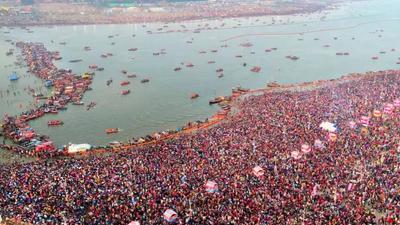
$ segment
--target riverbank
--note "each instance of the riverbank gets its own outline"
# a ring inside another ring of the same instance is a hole
[[[129,224],[132,220],[144,224],[162,224],[166,220],[163,214],[167,209],[175,213],[174,221],[178,223],[202,224],[208,221],[212,222],[245,224],[250,223],[282,224],[288,221],[292,223],[313,223],[366,224],[376,222],[394,224],[399,220],[399,205],[396,201],[400,154],[398,148],[400,113],[400,101],[397,91],[399,87],[400,69],[373,72],[350,74],[341,78],[280,87],[260,95],[249,95],[242,101],[238,102],[239,111],[225,122],[192,134],[183,135],[176,138],[103,156],[41,161],[20,165],[0,166],[1,183],[5,192],[0,197],[0,213],[7,217],[14,217],[30,223],[73,223],[80,222]],[[323,127],[323,123],[332,124],[329,128]],[[80,211],[83,204],[86,211]],[[253,90],[256,94],[263,90]],[[306,208],[312,204],[315,208]]]
[[[22,14],[18,13],[11,13],[1,16],[0,26],[35,26],[58,25],[109,24],[143,23],[164,22],[162,23],[178,22],[207,19],[214,19],[233,18],[263,16],[274,16],[298,14],[306,14],[333,9],[344,0],[337,0],[328,2],[312,1],[301,1],[281,3],[280,1],[273,0],[254,3],[248,2],[237,3],[235,2],[228,3],[208,2],[176,3],[144,5],[128,8],[101,8],[88,4],[43,3],[33,5],[30,12]]]

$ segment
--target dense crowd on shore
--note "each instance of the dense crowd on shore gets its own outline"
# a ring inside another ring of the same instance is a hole
[[[336,0],[331,2],[311,1],[305,1],[289,2],[282,4],[278,1],[242,2],[220,2],[202,1],[182,3],[182,2],[175,3],[151,4],[138,5],[128,8],[119,7],[111,8],[104,8],[89,4],[71,4],[58,2],[34,4],[29,13],[9,13],[1,16],[0,25],[7,26],[50,25],[85,24],[113,24],[136,23],[163,22],[175,22],[192,20],[243,17],[273,15],[287,15],[299,13],[308,13],[317,12],[328,8],[335,3],[342,2],[342,0]]]
[[[28,122],[41,117],[49,113],[58,113],[59,110],[64,110],[69,102],[79,102],[91,83],[91,77],[84,78],[74,74],[69,70],[58,69],[52,62],[60,57],[58,52],[51,52],[46,49],[42,43],[29,43],[19,42],[15,45],[21,49],[22,54],[27,64],[30,73],[38,77],[49,87],[53,87],[54,94],[50,97],[42,97],[45,101],[34,109],[24,112],[17,116],[13,116],[5,115],[3,121],[3,130],[4,136],[12,140],[18,145],[11,148],[13,150],[21,154],[33,155],[50,156],[56,154],[56,149],[48,137],[42,135],[38,135]],[[41,96],[35,93],[32,94],[40,101]]]
[[[400,125],[400,70],[391,70],[364,74],[345,82],[333,82],[320,88],[298,91],[266,92],[262,95],[248,97],[239,103],[239,112],[226,121],[212,128],[140,148],[105,156],[95,156],[79,159],[62,159],[4,166],[0,166],[0,215],[38,224],[80,224],[127,224],[134,220],[144,224],[166,224],[164,212],[176,212],[170,223],[182,224],[400,224],[400,154],[398,129]],[[334,124],[328,132],[320,127],[322,122]]]

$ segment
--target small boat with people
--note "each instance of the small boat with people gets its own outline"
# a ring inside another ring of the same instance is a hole
[[[64,122],[60,120],[52,120],[48,121],[47,125],[50,126],[60,126],[64,124]]]
[[[98,104],[94,102],[90,102],[87,106],[86,110],[89,111],[89,110],[94,108],[94,107]]]
[[[251,69],[249,70],[252,72],[259,73],[261,71],[261,67],[259,66],[255,66]]]
[[[223,69],[221,68],[219,68],[215,71],[218,73],[223,72]]]
[[[80,101],[75,101],[71,103],[74,105],[84,105],[84,102]]]
[[[122,86],[126,86],[130,84],[130,82],[128,81],[124,81],[119,84]]]
[[[188,67],[190,67],[188,68],[195,66],[191,63],[189,63],[185,66]]]
[[[121,93],[121,95],[126,95],[130,94],[130,90],[122,90]]]
[[[199,94],[197,93],[192,93],[190,96],[191,99],[195,99],[199,97]]]
[[[16,72],[12,72],[9,76],[9,80],[12,81],[16,81],[20,79],[18,78],[20,78]]]
[[[232,88],[232,93],[241,93],[239,94],[245,93],[250,91],[250,89],[243,88],[240,86]]]
[[[219,103],[225,100],[225,97],[223,96],[218,96],[220,97],[215,97],[215,98],[209,101],[209,103],[210,105]]]
[[[136,78],[138,76],[135,74],[130,74],[126,76],[129,78]]]
[[[113,81],[111,78],[109,81],[108,79],[106,83],[108,87],[109,85],[110,87],[110,85]]]
[[[72,59],[74,60],[69,60],[70,63],[75,63],[84,61],[81,59]]]
[[[173,71],[180,71],[181,69],[181,67],[177,67],[173,69],[175,70]]]
[[[119,128],[108,128],[105,130],[106,134],[114,134],[119,132]]]
[[[144,78],[146,79],[142,79],[141,82],[142,83],[146,83],[150,81],[148,78]]]
[[[137,48],[129,48],[128,51],[133,51],[131,52],[136,51],[139,49]]]

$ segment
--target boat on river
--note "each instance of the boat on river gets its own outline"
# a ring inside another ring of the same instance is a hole
[[[63,121],[59,120],[52,120],[48,121],[47,125],[50,126],[60,126],[64,124]]]
[[[145,78],[146,79],[142,79],[141,82],[142,83],[146,83],[150,81],[149,79]]]
[[[72,60],[69,60],[70,63],[75,63],[83,61],[82,59],[76,59]]]
[[[122,92],[121,90],[121,95],[126,95],[130,94],[130,90],[123,90]]]
[[[105,130],[106,134],[114,134],[119,132],[119,128],[108,128]]]

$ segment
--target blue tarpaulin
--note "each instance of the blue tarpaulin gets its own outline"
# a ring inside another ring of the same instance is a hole
[[[9,75],[9,80],[11,81],[15,81],[19,79],[19,77],[16,72],[14,72]]]

